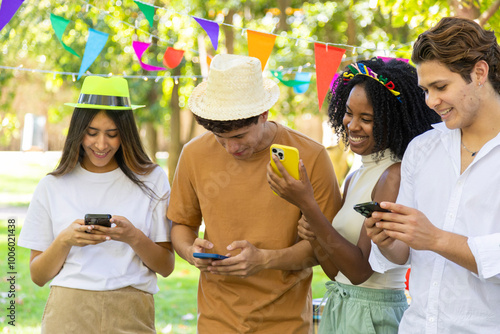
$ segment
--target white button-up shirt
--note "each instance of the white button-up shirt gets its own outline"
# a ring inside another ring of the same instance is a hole
[[[430,334],[459,333],[500,333],[500,135],[485,144],[465,171],[460,175],[460,151],[461,139],[460,130],[450,130],[442,123],[434,125],[434,130],[428,131],[411,142],[403,158],[401,174],[401,185],[397,203],[421,210],[437,228],[468,237],[468,244],[475,258],[478,268],[478,275],[433,252],[410,249],[409,262],[412,268],[409,284],[412,303],[404,315],[399,329],[399,333],[426,333]],[[373,242],[370,262],[374,270],[382,273],[394,266],[380,252]]]

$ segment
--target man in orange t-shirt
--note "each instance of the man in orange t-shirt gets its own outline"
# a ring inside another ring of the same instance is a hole
[[[260,60],[252,57],[231,55],[216,55],[212,62],[208,80],[197,86],[189,99],[189,106],[199,123],[209,131],[185,144],[176,170],[167,215],[173,222],[172,241],[177,254],[201,270],[198,294],[198,333],[312,333],[311,266],[318,264],[309,242],[298,239],[297,227],[301,214],[298,208],[274,194],[267,183],[266,174],[270,159],[269,148],[274,143],[296,147],[309,174],[316,199],[327,218],[331,220],[340,206],[340,193],[331,162],[325,149],[322,145],[295,131],[268,120],[268,111],[279,97],[279,88],[273,80],[263,80]],[[192,256],[196,252],[218,253],[230,257],[223,260],[198,259]],[[198,232],[203,219],[205,226],[204,239],[198,238]]]

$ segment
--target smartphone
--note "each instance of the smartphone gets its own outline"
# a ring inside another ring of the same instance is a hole
[[[107,227],[111,227],[111,225],[110,220],[112,216],[109,214],[86,214],[85,217],[85,225],[98,225]]]
[[[193,257],[203,259],[211,259],[220,260],[228,258],[227,256],[219,255],[221,254],[205,253],[193,253]]]
[[[357,204],[353,207],[355,211],[356,211],[364,216],[368,218],[370,218],[373,212],[376,211],[386,212],[390,212],[390,210],[385,209],[381,208],[378,202],[377,202],[371,201],[373,202],[368,202]]]
[[[272,144],[270,148],[271,161],[271,165],[273,170],[278,176],[283,177],[282,176],[272,158],[273,155],[276,155],[289,174],[294,178],[298,180],[300,179],[299,168],[299,153],[298,149],[294,147],[276,144]]]

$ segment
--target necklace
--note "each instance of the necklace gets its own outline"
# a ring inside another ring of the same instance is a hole
[[[471,153],[471,156],[474,157],[477,153],[479,151],[474,151],[474,152],[469,150],[464,144],[465,143],[461,142],[462,146],[467,152]]]

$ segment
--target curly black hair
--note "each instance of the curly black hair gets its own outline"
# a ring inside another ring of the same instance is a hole
[[[330,123],[336,134],[341,137],[346,146],[349,145],[347,132],[342,120],[346,112],[346,105],[350,92],[357,85],[362,85],[366,92],[368,100],[372,104],[374,115],[373,134],[375,141],[374,152],[378,159],[382,158],[382,151],[389,148],[392,157],[401,159],[410,141],[416,136],[430,129],[432,124],[441,121],[441,117],[426,105],[424,93],[418,86],[416,68],[403,61],[394,59],[387,62],[377,57],[367,60],[360,61],[356,64],[364,64],[381,77],[386,78],[394,83],[394,90],[401,93],[398,97],[392,94],[388,88],[378,81],[365,75],[356,75],[351,79],[345,82],[343,73],[352,74],[352,70],[347,66],[336,80],[329,94],[330,101],[328,111]]]

